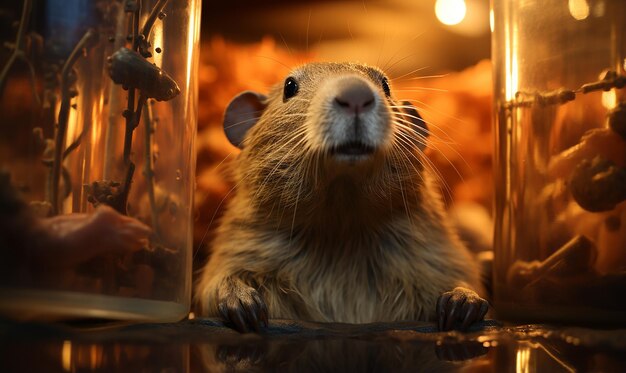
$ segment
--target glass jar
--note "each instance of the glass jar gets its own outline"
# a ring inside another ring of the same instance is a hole
[[[92,317],[131,320],[174,321],[185,317],[189,310],[191,290],[192,213],[195,164],[194,142],[197,116],[197,82],[200,0],[105,0],[97,1],[25,0],[13,49],[1,60],[4,68],[0,77],[1,101],[5,116],[0,125],[0,204],[0,273],[0,312],[19,318]],[[6,4],[8,14],[16,11]]]
[[[496,209],[495,213],[494,306],[499,317],[524,321],[549,321],[591,323],[624,323],[626,312],[626,215],[626,99],[625,91],[626,23],[626,2],[619,0],[571,0],[567,1],[513,0],[493,0],[492,4],[493,20],[492,51],[494,67]]]

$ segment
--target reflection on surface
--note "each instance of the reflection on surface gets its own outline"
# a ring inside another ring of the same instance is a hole
[[[437,345],[433,342],[408,342],[383,339],[364,340],[360,339],[322,339],[320,340],[287,340],[253,341],[242,344],[225,344],[219,345],[205,344],[194,346],[193,356],[198,358],[202,372],[266,372],[270,371],[291,372],[413,372],[417,370],[431,372],[455,372],[462,368],[470,367],[488,351],[480,343],[472,342],[461,344],[445,344]],[[472,361],[466,361],[473,358],[478,358]]]
[[[254,334],[240,335],[216,319],[191,320],[170,324],[139,324],[97,327],[73,327],[51,324],[17,324],[0,320],[0,372],[207,372],[471,372],[496,372],[513,373],[595,371],[610,372],[626,371],[626,330],[601,330],[540,326],[500,327],[487,321],[468,334],[435,332],[435,327],[428,323],[382,324],[359,325],[302,323],[275,319],[262,336]]]
[[[626,371],[626,360],[623,352],[606,349],[587,348],[569,343],[550,341],[524,340],[517,341],[510,340],[499,343],[489,351],[490,361],[490,371],[497,372],[533,373],[540,372],[586,372],[590,371],[609,372],[619,372]]]
[[[189,372],[189,346],[178,344],[148,344],[102,343],[82,343],[74,341],[66,340],[32,343],[22,343],[8,344],[4,343],[0,346],[2,350],[0,362],[0,371],[5,372],[139,372]]]

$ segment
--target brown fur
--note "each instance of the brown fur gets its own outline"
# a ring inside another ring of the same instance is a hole
[[[480,290],[478,271],[473,260],[447,222],[442,202],[425,157],[414,142],[401,140],[409,137],[416,141],[410,130],[391,123],[391,139],[374,154],[373,160],[352,165],[338,165],[312,136],[297,136],[304,126],[312,126],[321,109],[312,102],[326,77],[338,74],[358,74],[378,85],[382,73],[376,69],[356,64],[309,64],[295,71],[300,80],[300,93],[290,100],[283,103],[281,86],[275,87],[269,95],[268,106],[256,125],[247,134],[242,152],[234,164],[236,186],[212,246],[213,254],[204,270],[196,291],[196,299],[205,315],[218,316],[219,290],[227,280],[239,281],[258,290],[268,308],[270,318],[277,318],[358,323],[407,320],[435,320],[436,301],[441,294],[461,285]],[[404,118],[392,99],[385,99],[381,89],[378,93],[386,103],[380,114],[396,120]]]

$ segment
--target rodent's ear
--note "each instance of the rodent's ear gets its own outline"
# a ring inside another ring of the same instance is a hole
[[[242,148],[244,139],[246,134],[251,127],[256,124],[263,111],[267,106],[266,102],[267,98],[262,94],[251,91],[244,91],[231,100],[225,111],[224,120],[224,130],[227,137],[230,142],[237,147]]]
[[[412,104],[408,101],[404,101],[402,106],[402,110],[407,114],[404,119],[407,119],[412,123],[417,134],[418,140],[418,147],[422,152],[426,146],[426,140],[429,135],[429,130],[427,124]]]

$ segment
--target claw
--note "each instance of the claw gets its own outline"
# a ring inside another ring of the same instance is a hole
[[[224,303],[219,303],[218,306],[218,311],[223,319],[227,319],[228,317],[228,313]]]
[[[240,303],[242,307],[246,312],[245,313],[247,316],[248,320],[248,324],[252,326],[252,327],[257,333],[260,332],[259,321],[257,314],[256,304],[254,305],[251,304],[247,302],[240,300]]]
[[[241,332],[245,333],[249,332],[249,330],[242,314],[239,310],[233,307],[231,307],[228,311],[228,315],[231,322],[233,322],[237,330]]]
[[[444,330],[451,330],[453,327],[457,317],[457,313],[460,308],[462,308],[466,300],[466,295],[456,295],[455,293],[448,303],[448,308],[447,317]]]
[[[438,326],[440,331],[447,331],[453,329],[457,325],[460,330],[465,331],[475,322],[483,319],[488,310],[488,303],[471,290],[463,287],[458,287],[450,291],[442,294],[437,303],[436,311],[438,319]]]
[[[264,325],[262,326],[267,327],[268,325],[268,314],[267,307],[265,303],[261,298],[259,294],[255,292],[254,294],[253,292],[253,298],[255,303],[258,308],[260,316],[260,320]]]
[[[480,308],[475,304],[471,304],[466,312],[460,329],[465,332],[473,322],[480,320],[476,317],[480,314]]]
[[[436,310],[438,317],[438,326],[439,330],[443,330],[444,323],[446,318],[445,306],[448,302],[452,295],[452,292],[448,292],[441,295],[437,303],[437,312]]]
[[[235,279],[226,279],[218,292],[218,297],[220,301],[218,304],[218,310],[222,317],[233,324],[235,329],[241,332],[246,333],[252,331],[259,333],[264,325],[267,326],[268,322],[268,315],[267,306],[255,289]]]
[[[483,302],[481,305],[479,317],[477,320],[477,321],[482,320],[484,319],[487,313],[489,308],[489,304],[487,301],[483,301]]]

